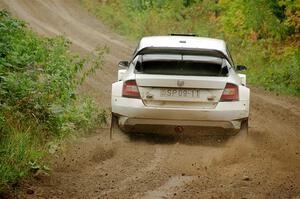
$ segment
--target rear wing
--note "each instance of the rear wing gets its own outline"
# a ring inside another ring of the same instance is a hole
[[[173,54],[190,55],[194,55],[209,56],[223,58],[227,60],[232,66],[234,66],[233,61],[226,55],[220,51],[216,50],[204,49],[192,48],[164,47],[147,47],[135,52],[132,60],[137,56],[139,55],[152,54]]]

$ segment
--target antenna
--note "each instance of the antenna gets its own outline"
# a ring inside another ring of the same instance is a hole
[[[194,33],[172,33],[168,35],[173,36],[188,36],[195,37],[200,36],[198,34]]]

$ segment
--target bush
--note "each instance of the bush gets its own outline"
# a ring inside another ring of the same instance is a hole
[[[100,50],[95,53],[87,59],[82,58],[69,52],[70,42],[63,37],[49,38],[42,38],[38,36],[29,29],[24,22],[13,18],[5,11],[0,11],[0,129],[0,190],[12,184],[17,182],[28,174],[31,169],[37,165],[43,165],[43,158],[48,152],[47,143],[57,140],[61,140],[67,136],[80,132],[85,132],[94,127],[100,123],[105,123],[106,119],[105,111],[98,109],[91,99],[78,98],[76,91],[81,84],[88,75],[101,66],[101,62],[104,51]]]

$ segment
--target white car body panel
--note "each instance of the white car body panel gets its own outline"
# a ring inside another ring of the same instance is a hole
[[[247,86],[246,81],[246,75],[244,74],[238,74],[239,78],[240,76],[241,82],[244,86]]]
[[[246,76],[235,72],[228,60],[224,62],[228,67],[228,75],[223,77],[215,76],[196,76],[174,75],[140,74],[135,72],[136,57],[131,63],[127,70],[119,70],[118,75],[118,81],[112,84],[112,99],[111,97],[112,113],[119,118],[119,125],[123,128],[144,125],[146,129],[148,125],[167,126],[183,126],[218,127],[226,129],[238,130],[241,126],[241,122],[249,118],[250,94],[250,90],[246,86]],[[228,56],[225,42],[217,39],[181,36],[157,36],[155,37],[147,37],[142,39],[136,51],[142,50],[147,47],[164,47],[206,49],[218,50],[224,53],[224,55]],[[187,97],[175,98],[161,96],[161,88],[178,88],[178,81],[185,82],[179,89],[199,89],[200,97],[196,98]],[[231,83],[238,86],[239,101],[220,101],[221,96],[227,83]],[[134,98],[122,97],[123,84],[128,80],[135,80],[140,94],[140,98]],[[180,42],[185,40],[185,43]]]
[[[122,70],[118,70],[118,81],[121,81],[122,80],[124,75],[127,71],[126,69],[120,69]]]

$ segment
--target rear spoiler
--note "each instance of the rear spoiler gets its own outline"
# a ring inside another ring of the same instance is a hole
[[[139,55],[150,54],[178,54],[191,55],[195,55],[210,56],[222,58],[226,59],[233,67],[233,63],[230,59],[230,58],[220,51],[216,50],[203,49],[193,48],[181,48],[175,47],[177,48],[171,47],[147,47],[135,52],[132,60],[137,56]]]

